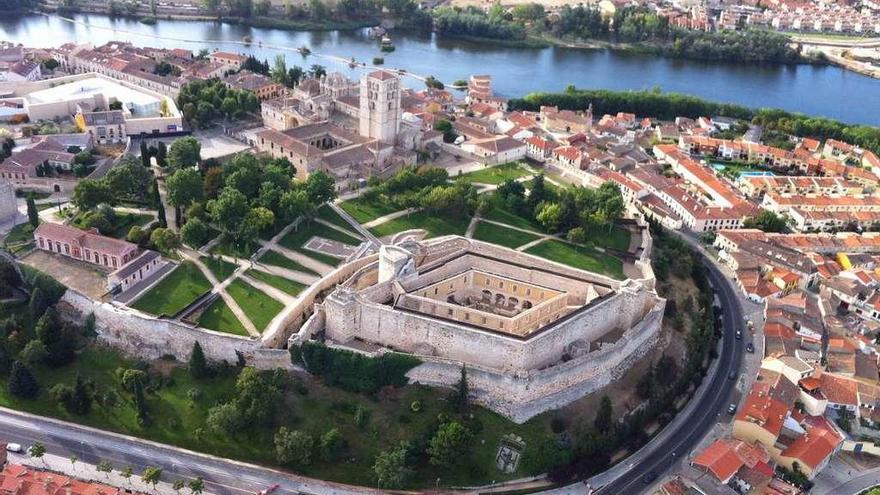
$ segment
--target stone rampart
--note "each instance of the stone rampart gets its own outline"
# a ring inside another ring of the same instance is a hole
[[[559,408],[600,389],[621,378],[628,369],[648,353],[658,343],[661,333],[664,301],[660,301],[640,323],[628,330],[616,343],[603,345],[600,349],[548,368],[515,374],[503,373],[493,369],[480,366],[468,366],[468,377],[472,397],[476,402],[520,423],[546,411]],[[406,374],[412,382],[441,387],[452,387],[459,381],[461,364],[457,361],[433,356],[418,356],[424,362]]]
[[[68,304],[84,316],[94,312],[98,340],[120,350],[126,354],[141,359],[157,359],[169,353],[182,360],[187,359],[195,341],[199,342],[209,360],[220,361],[225,360],[234,364],[237,360],[236,351],[240,352],[253,364],[259,367],[260,358],[254,354],[261,348],[261,343],[257,340],[209,330],[172,320],[157,318],[129,308],[123,308],[93,300],[69,288],[60,301]]]

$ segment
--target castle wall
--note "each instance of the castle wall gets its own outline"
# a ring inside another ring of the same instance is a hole
[[[523,370],[538,369],[558,362],[571,344],[592,342],[613,330],[627,328],[633,325],[656,299],[654,293],[626,289],[560,320],[551,328],[525,340],[461,325],[454,322],[400,310],[387,305],[370,302],[350,291],[338,291],[325,299],[326,323],[325,329],[327,338],[343,343],[356,338],[404,352],[432,355],[501,370]],[[386,296],[391,297],[389,285]]]

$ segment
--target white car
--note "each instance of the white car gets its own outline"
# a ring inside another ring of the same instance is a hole
[[[22,453],[23,449],[21,445],[16,443],[9,443],[5,445],[8,452],[18,453]]]

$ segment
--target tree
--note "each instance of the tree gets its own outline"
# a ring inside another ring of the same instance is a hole
[[[450,421],[441,425],[440,427],[430,440],[426,451],[429,456],[429,462],[433,465],[444,467],[451,467],[462,458],[468,445],[472,439],[472,435],[470,431],[460,423],[456,421]]]
[[[120,472],[120,476],[121,476],[130,482],[130,479],[133,474],[133,470],[132,466],[127,466],[121,471]]]
[[[16,397],[24,399],[34,399],[39,393],[39,385],[35,377],[29,367],[21,361],[14,361],[8,383],[8,390],[10,394]]]
[[[320,437],[319,444],[319,448],[321,459],[328,462],[336,459],[345,447],[346,443],[344,438],[337,428],[331,428]]]
[[[209,368],[202,348],[199,342],[195,341],[193,345],[190,357],[188,363],[188,370],[191,376],[195,379],[201,379],[209,377],[211,373]]]
[[[189,136],[174,140],[168,151],[168,161],[171,166],[178,169],[188,168],[196,166],[200,160],[201,143],[196,138]]]
[[[462,366],[460,372],[460,378],[456,385],[452,402],[454,406],[460,414],[464,414],[467,412],[469,405],[469,384],[467,374],[467,370],[465,366]]]
[[[109,170],[103,180],[112,192],[117,196],[138,200],[142,200],[146,199],[149,192],[149,186],[153,179],[150,169],[145,167],[133,157],[127,156],[121,160],[119,164]]]
[[[413,469],[409,467],[407,462],[409,447],[409,443],[403,442],[395,448],[381,452],[377,456],[373,466],[373,470],[378,482],[379,486],[386,488],[398,488],[403,486],[414,473]]]
[[[193,495],[199,495],[203,492],[204,488],[204,482],[201,477],[197,477],[189,482],[188,486],[190,490]]]
[[[208,202],[207,209],[211,218],[223,231],[237,236],[244,224],[247,215],[250,210],[246,196],[239,190],[227,187],[222,192],[217,198]]]
[[[302,466],[310,464],[314,441],[311,436],[303,432],[296,430],[289,430],[285,427],[281,427],[275,435],[274,440],[277,462],[284,464],[293,464]]]
[[[594,421],[594,425],[597,430],[602,433],[608,433],[614,425],[613,413],[613,409],[611,401],[607,395],[603,395]]]
[[[198,218],[190,218],[180,231],[180,236],[183,242],[192,248],[197,249],[209,241],[210,231],[207,225]]]
[[[49,304],[46,295],[40,287],[37,287],[32,291],[29,303],[29,310],[32,318],[40,318],[46,310]]]
[[[526,203],[533,212],[536,206],[547,199],[548,193],[543,174],[538,174],[533,178]]]
[[[155,229],[151,234],[150,239],[151,243],[155,245],[158,249],[164,253],[168,253],[180,244],[180,240],[177,233],[170,229],[160,227]]]
[[[146,467],[141,476],[141,479],[144,483],[152,485],[153,489],[155,490],[156,485],[161,481],[162,469],[157,467]]]
[[[280,210],[282,218],[285,222],[291,222],[299,217],[307,214],[311,209],[312,204],[310,202],[307,193],[304,189],[299,189],[288,191],[283,193],[280,200]]]
[[[434,130],[443,133],[443,141],[446,143],[452,143],[458,138],[458,134],[454,131],[452,123],[446,119],[438,119],[434,125]]]
[[[576,227],[569,230],[566,236],[568,241],[577,244],[581,244],[585,243],[586,239],[586,235],[585,230],[581,227]]]
[[[179,494],[180,490],[182,490],[186,485],[185,481],[181,479],[175,479],[172,485],[172,488],[175,492]]]
[[[28,195],[27,200],[27,213],[31,227],[36,228],[39,224],[40,220],[38,211],[33,196]]]
[[[335,182],[332,177],[325,172],[320,170],[315,172],[310,173],[306,181],[306,189],[310,202],[314,205],[320,205],[336,198]]]
[[[112,190],[104,180],[85,179],[78,182],[74,188],[74,193],[72,199],[73,204],[82,211],[90,210],[103,203],[110,204],[114,204],[114,196]]]
[[[19,359],[27,365],[33,365],[44,361],[48,355],[45,344],[40,339],[34,339],[27,343],[23,349],[19,352]]]
[[[185,207],[194,202],[199,201],[204,197],[204,182],[198,170],[194,168],[187,168],[178,170],[166,180],[167,199],[172,205],[180,207]]]
[[[95,468],[98,472],[103,472],[109,480],[109,475],[113,470],[113,466],[109,461],[105,460],[100,460],[97,464]]]
[[[69,461],[71,462],[73,470],[75,471],[75,466],[79,459],[77,458],[79,457],[74,454],[73,454],[69,457]]]
[[[42,460],[46,452],[46,447],[40,442],[34,442],[28,450],[28,456],[35,458]]]
[[[536,219],[547,232],[557,232],[563,219],[563,211],[562,206],[558,203],[548,203],[546,202],[541,205],[539,205],[537,210]]]
[[[786,227],[786,221],[785,217],[780,216],[770,210],[762,209],[760,213],[754,217],[746,218],[743,222],[743,228],[750,228],[759,229],[765,232],[772,232],[776,233],[785,231]]]

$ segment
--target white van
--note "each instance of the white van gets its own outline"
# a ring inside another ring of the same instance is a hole
[[[5,445],[8,452],[18,453],[22,453],[23,449],[21,445],[16,443],[9,443]]]

